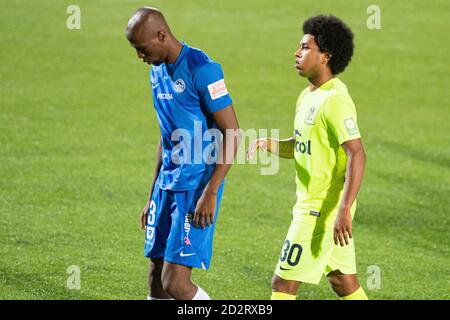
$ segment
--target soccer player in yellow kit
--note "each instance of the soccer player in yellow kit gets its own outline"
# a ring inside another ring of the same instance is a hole
[[[356,208],[356,197],[361,185],[365,163],[365,154],[357,123],[356,109],[344,83],[336,77],[349,63],[353,54],[353,33],[343,21],[333,16],[320,15],[307,19],[303,25],[303,36],[299,48],[295,53],[295,66],[299,74],[309,80],[309,86],[301,92],[296,105],[293,137],[283,140],[264,138],[253,141],[247,153],[249,160],[258,149],[266,150],[284,158],[295,159],[297,195],[297,201],[293,209],[293,218],[280,255],[272,281],[272,300],[290,299],[294,300],[299,286],[302,282],[316,284],[320,281],[322,274],[326,275],[333,289],[341,299],[356,300],[368,299],[356,276],[355,248],[352,233],[352,221]]]

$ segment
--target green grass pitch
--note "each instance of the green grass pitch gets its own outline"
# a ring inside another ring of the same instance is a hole
[[[37,1],[1,0],[0,24],[1,36],[0,67],[0,299],[146,299],[147,262],[143,255],[143,232],[138,228],[140,211],[145,203],[153,169],[158,128],[148,83],[148,66],[139,61],[124,35],[126,24],[133,11],[144,4],[161,8],[178,39],[204,50],[223,66],[227,83],[242,128],[279,128],[283,138],[292,133],[296,97],[308,83],[295,72],[293,55],[301,37],[301,23],[309,16],[321,13],[338,15],[351,26],[355,34],[356,51],[351,64],[341,77],[348,87],[357,107],[359,124],[368,157],[365,178],[354,223],[359,278],[370,299],[450,299],[449,209],[450,189],[449,92],[449,1],[363,1],[282,1],[256,0],[234,1],[123,1],[115,0]],[[295,195],[293,162],[281,160],[278,175],[260,176],[260,167],[253,165],[235,165],[229,174],[215,236],[213,261],[209,271],[194,270],[194,279],[215,299],[269,299],[270,280],[290,222]],[[325,278],[318,286],[301,285],[297,299],[336,299]],[[66,9],[72,3],[81,7],[81,30],[68,30]],[[365,11],[373,3],[381,8],[381,30],[369,30],[366,25],[369,14]],[[81,289],[67,289],[68,266],[77,265],[81,272]],[[370,290],[370,265],[381,269],[381,288]]]

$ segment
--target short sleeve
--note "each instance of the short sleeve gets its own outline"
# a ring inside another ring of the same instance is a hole
[[[344,96],[338,95],[330,96],[325,103],[323,113],[325,122],[329,129],[334,134],[340,145],[347,141],[356,139],[361,137],[357,124],[357,119],[355,107],[350,99]]]
[[[199,68],[194,79],[194,85],[199,94],[202,105],[204,105],[208,113],[213,113],[222,109],[223,109],[232,104],[232,100],[229,94],[225,83],[222,69],[220,65],[214,62],[209,62]]]

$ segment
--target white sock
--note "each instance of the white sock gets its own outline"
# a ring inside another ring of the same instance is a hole
[[[175,300],[172,298],[156,298],[149,295],[147,296],[147,300]]]
[[[197,285],[198,289],[197,292],[193,298],[192,300],[211,300],[211,299],[208,295],[203,289],[198,286]]]

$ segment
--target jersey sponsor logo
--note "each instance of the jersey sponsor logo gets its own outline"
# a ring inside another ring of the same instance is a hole
[[[189,235],[191,224],[192,218],[193,220],[193,215],[192,213],[187,213],[189,214],[186,214],[185,218],[184,229],[187,237]]]
[[[181,79],[177,79],[173,84],[173,88],[175,92],[180,93],[182,93],[185,89],[185,82]]]
[[[305,154],[311,155],[311,140],[309,140],[305,142],[301,141],[302,137],[301,133],[297,130],[295,130],[295,151],[300,153]]]
[[[185,217],[184,228],[185,234],[184,239],[184,243],[187,245],[191,245],[191,243],[189,239],[189,235],[191,226],[191,223],[193,218],[193,214],[191,213],[187,213]]]
[[[346,118],[344,121],[344,124],[346,128],[349,135],[353,135],[358,134],[358,129],[354,120],[351,116],[350,118]]]
[[[219,98],[228,94],[228,92],[223,78],[220,80],[215,82],[208,85],[207,87],[208,89],[212,100],[215,100]]]
[[[310,107],[310,108],[304,122],[307,124],[311,125],[315,124],[315,120],[317,111],[317,108],[313,107]]]
[[[172,100],[173,98],[172,94],[168,93],[158,93],[157,95],[157,99],[166,100]]]

